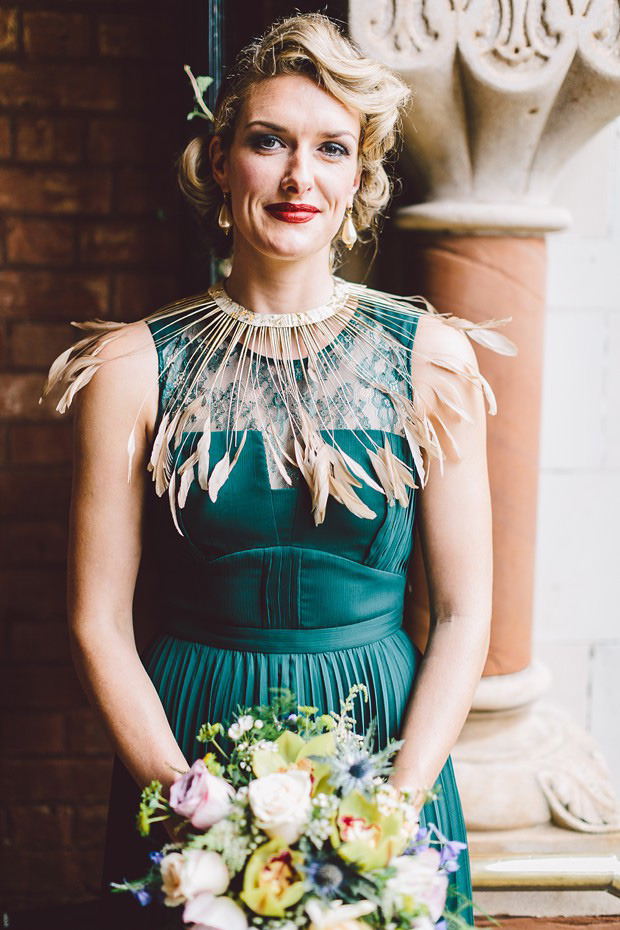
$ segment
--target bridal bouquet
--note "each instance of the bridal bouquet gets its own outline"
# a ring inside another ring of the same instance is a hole
[[[368,700],[364,685],[354,685],[340,712],[319,716],[317,708],[298,706],[293,694],[281,689],[271,705],[242,709],[227,730],[221,723],[204,723],[197,738],[211,748],[171,786],[169,801],[163,797],[159,781],[144,789],[137,821],[140,833],[148,835],[151,823],[171,818],[180,839],[151,854],[152,867],[143,881],[114,883],[114,891],[130,891],[142,905],[157,900],[168,908],[178,908],[183,922],[199,930],[295,930],[307,927],[311,930],[425,930],[445,926],[444,913],[449,873],[458,869],[457,856],[465,844],[448,841],[433,825],[421,830],[411,794],[387,783],[392,757],[403,741],[392,741],[380,752],[372,752],[374,720],[363,738],[354,732],[353,701],[360,694]],[[465,924],[453,913],[447,918],[451,927]],[[228,753],[220,744],[225,733],[232,748]]]

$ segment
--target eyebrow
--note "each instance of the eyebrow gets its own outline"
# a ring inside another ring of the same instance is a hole
[[[246,124],[244,128],[245,130],[257,125],[263,126],[277,132],[284,133],[288,131],[285,127],[267,121],[259,120],[255,120]],[[329,131],[319,133],[326,138],[335,138],[347,135],[351,137],[356,143],[358,140],[354,134],[347,130],[341,130],[339,131]]]

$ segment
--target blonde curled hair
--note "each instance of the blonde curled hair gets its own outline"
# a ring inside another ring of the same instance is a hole
[[[359,114],[361,127],[358,157],[360,184],[354,198],[352,218],[362,240],[375,237],[378,219],[391,197],[391,183],[385,168],[386,156],[396,146],[402,113],[411,94],[404,82],[379,62],[366,57],[352,41],[345,37],[328,17],[319,13],[306,13],[278,20],[263,36],[241,50],[220,88],[214,109],[213,133],[219,135],[224,149],[230,147],[238,117],[248,90],[257,83],[274,76],[296,74],[309,77],[340,102]],[[228,255],[231,243],[217,226],[217,217],[222,201],[222,194],[211,173],[208,150],[211,133],[192,138],[178,160],[178,177],[182,192],[197,212],[208,241],[218,256]],[[337,262],[339,247],[336,239],[332,249],[332,264]]]

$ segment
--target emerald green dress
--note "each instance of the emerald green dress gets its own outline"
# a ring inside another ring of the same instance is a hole
[[[403,603],[418,491],[413,490],[405,508],[366,484],[356,492],[377,516],[363,519],[330,497],[323,523],[314,525],[309,488],[302,479],[286,485],[271,464],[260,428],[249,428],[243,450],[215,502],[194,482],[178,519],[182,535],[175,529],[166,499],[149,490],[148,531],[156,541],[159,585],[165,625],[141,656],[156,687],[179,745],[190,762],[202,752],[196,736],[202,722],[229,721],[239,706],[269,701],[271,686],[291,688],[302,704],[337,710],[353,683],[365,683],[370,702],[360,706],[357,725],[361,732],[371,717],[376,717],[378,745],[398,736],[421,656],[402,627]],[[382,445],[385,439],[402,461],[414,467],[405,437],[396,433],[393,408],[380,395],[361,388],[352,373],[322,405],[340,414],[333,435],[344,452],[372,471],[366,449],[373,440]],[[138,836],[134,827],[139,791],[116,758],[110,800],[104,883],[145,874],[149,843]],[[174,316],[147,321],[158,350],[160,377],[160,419],[171,391],[190,362],[191,346]],[[448,757],[439,778],[439,799],[423,807],[421,823],[432,822],[451,840],[467,840],[452,764]],[[358,349],[376,377],[402,391],[405,385],[391,354],[374,352],[362,343]],[[472,896],[467,851],[460,853],[460,869],[451,877],[448,905],[453,911]],[[355,353],[355,337],[344,331],[320,352],[328,365],[336,345]],[[402,347],[409,358],[418,321],[407,316],[399,330]],[[211,440],[211,458],[215,463],[225,451],[225,430],[215,426]],[[183,455],[191,455],[200,436],[188,432]],[[346,429],[348,410],[355,408],[359,428]],[[223,411],[230,398],[229,386],[223,384],[219,395]],[[293,361],[300,385],[305,359]],[[460,916],[473,925],[471,908],[465,906]],[[269,360],[265,357],[263,387],[268,388]],[[266,392],[267,402],[278,403]]]

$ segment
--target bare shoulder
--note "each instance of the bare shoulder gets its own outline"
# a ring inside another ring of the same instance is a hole
[[[436,392],[445,389],[446,383],[457,385],[460,392],[470,393],[470,402],[475,405],[480,402],[474,399],[478,393],[468,378],[462,377],[465,372],[475,380],[480,371],[475,351],[469,339],[463,330],[448,323],[444,317],[430,313],[424,313],[419,316],[412,352],[411,367],[412,384],[431,408],[436,408],[440,403]]]
[[[477,371],[478,367],[476,355],[470,341],[464,332],[447,322],[445,318],[440,315],[425,313],[419,316],[414,343],[414,360],[418,357],[422,358],[426,357],[430,358],[444,356],[473,366]]]
[[[100,412],[108,414],[113,412],[115,419],[140,418],[148,432],[154,424],[157,412],[158,382],[158,364],[156,348],[149,328],[145,321],[141,320],[101,334],[96,344],[96,369],[94,374],[79,392],[80,406],[96,416]]]

